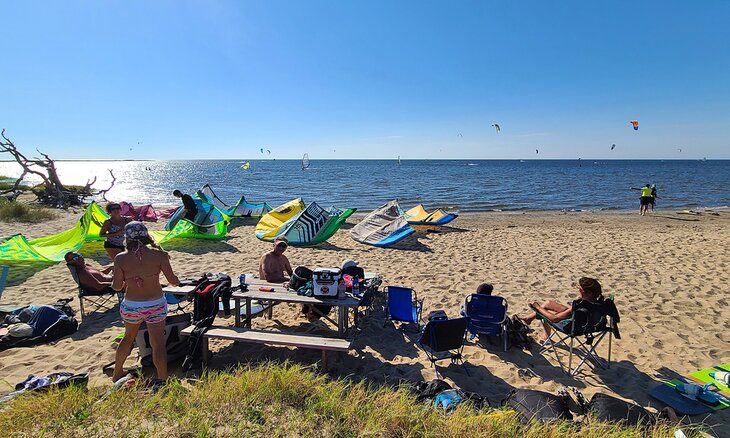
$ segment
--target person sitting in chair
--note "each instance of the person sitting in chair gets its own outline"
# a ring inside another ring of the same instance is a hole
[[[532,305],[535,309],[554,323],[566,320],[571,318],[573,311],[573,304],[567,306],[556,301],[552,300],[548,300],[543,303],[533,302]],[[581,277],[576,284],[579,294],[579,300],[583,300],[592,303],[596,303],[602,301],[602,289],[600,283],[595,279],[587,277]],[[537,314],[533,312],[529,315],[519,318],[528,325],[537,318]],[[551,331],[549,325],[543,324],[545,332],[545,340],[549,337]]]
[[[80,253],[72,252],[68,252],[65,256],[65,260],[68,265],[74,267],[76,271],[81,288],[97,291],[103,290],[111,286],[112,280],[112,276],[108,275],[114,268],[110,267],[105,268],[101,271],[87,263]]]
[[[292,268],[288,259],[284,254],[288,246],[288,242],[285,237],[281,236],[275,239],[273,249],[263,255],[260,261],[259,272],[259,277],[263,280],[270,283],[284,283],[290,281],[287,276],[291,276],[293,272]]]

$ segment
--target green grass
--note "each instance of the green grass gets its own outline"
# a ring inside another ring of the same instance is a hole
[[[667,425],[660,425],[648,431],[595,422],[583,427],[568,423],[522,426],[510,411],[502,410],[475,411],[465,404],[448,416],[420,402],[404,391],[387,388],[374,388],[344,380],[330,380],[299,365],[264,364],[254,367],[242,367],[229,372],[210,373],[191,384],[173,382],[155,394],[136,388],[108,393],[106,388],[71,388],[21,396],[0,407],[0,428],[5,436],[44,436],[65,437],[88,436],[158,436],[162,437],[247,436],[330,436],[465,437],[470,436],[546,438],[564,436],[613,438],[642,437],[671,437],[674,431]]]
[[[51,220],[58,217],[56,213],[50,210],[37,206],[15,201],[10,201],[0,198],[0,221],[7,222],[39,223]]]

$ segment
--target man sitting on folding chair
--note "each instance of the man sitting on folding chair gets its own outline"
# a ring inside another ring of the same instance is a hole
[[[96,291],[100,291],[111,286],[112,276],[108,274],[113,270],[113,266],[105,268],[101,271],[86,263],[84,258],[80,253],[70,252],[65,255],[65,260],[68,265],[74,267],[79,280],[79,284],[82,288]]]
[[[113,270],[113,267],[106,268],[101,271],[86,263],[82,255],[75,252],[68,252],[64,257],[68,267],[79,289],[79,294],[80,306],[82,317],[87,315],[84,308],[84,300],[90,301],[94,306],[94,310],[108,310],[112,308],[115,303],[113,298],[117,298],[116,302],[119,302],[119,293],[111,288],[112,277],[108,273]]]
[[[620,339],[617,324],[620,319],[612,298],[603,298],[601,285],[595,278],[581,277],[578,282],[579,297],[569,307],[550,299],[542,304],[535,302],[529,305],[534,313],[521,318],[527,325],[536,319],[540,319],[543,324],[545,335],[541,342],[542,351],[548,350],[553,353],[563,370],[574,376],[582,366],[589,358],[605,369],[610,366],[611,344],[612,335]],[[606,366],[596,352],[596,348],[606,335],[609,334],[608,360]],[[558,346],[569,349],[570,354],[567,370],[561,360],[557,350]],[[574,353],[582,359],[574,369],[572,365],[572,358]],[[579,337],[585,337],[584,343]]]

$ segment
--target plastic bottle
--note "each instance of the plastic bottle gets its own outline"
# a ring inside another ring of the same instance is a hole
[[[241,274],[239,277],[239,285],[241,290],[245,290],[246,276],[245,274]]]
[[[352,286],[352,294],[355,295],[359,295],[360,292],[359,281],[358,277],[353,277]]]

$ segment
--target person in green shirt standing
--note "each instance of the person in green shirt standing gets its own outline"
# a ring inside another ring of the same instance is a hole
[[[641,191],[640,204],[640,215],[644,216],[648,210],[650,204],[652,200],[652,188],[651,184],[647,184],[643,187],[639,188],[630,187],[631,190],[636,190]]]

